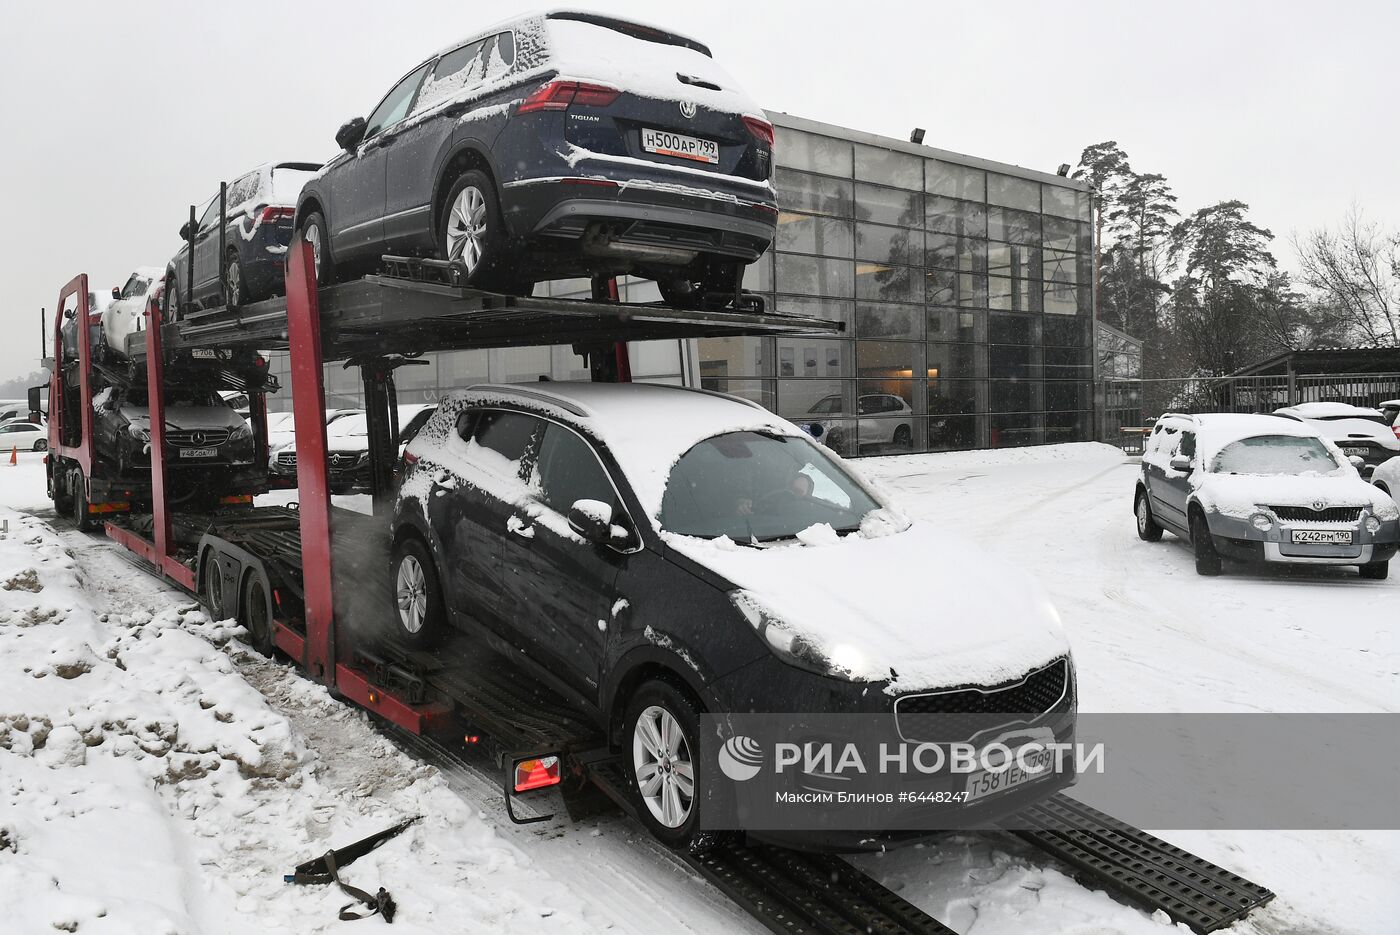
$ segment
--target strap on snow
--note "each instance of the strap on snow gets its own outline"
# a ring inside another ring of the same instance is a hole
[[[389,893],[382,886],[374,895],[344,882],[339,875],[340,868],[369,853],[405,830],[422,817],[415,816],[398,824],[345,847],[329,850],[324,855],[298,865],[294,873],[283,877],[285,882],[300,884],[336,884],[343,892],[364,905],[368,912],[351,912],[354,903],[348,904],[340,910],[339,919],[348,921],[380,914],[388,924],[392,922],[397,907]]]

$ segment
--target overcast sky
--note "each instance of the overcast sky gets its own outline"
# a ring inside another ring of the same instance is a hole
[[[920,125],[932,146],[1053,172],[1092,142],[1115,138],[1138,171],[1165,174],[1186,210],[1234,197],[1250,203],[1253,219],[1276,233],[1275,254],[1290,267],[1289,233],[1336,221],[1354,201],[1376,220],[1400,222],[1400,124],[1398,120],[1400,3],[1270,2],[935,2],[767,3],[718,0],[671,5],[637,0],[600,0],[588,6],[669,26],[709,43],[719,61],[767,108],[901,138]],[[0,2],[0,271],[2,275],[0,380],[27,373],[39,364],[38,308],[52,307],[60,287],[78,272],[88,272],[95,287],[119,285],[135,265],[163,266],[178,247],[178,229],[191,204],[216,193],[218,183],[270,159],[324,160],[334,153],[333,132],[347,117],[365,114],[401,73],[456,38],[535,6],[508,2],[263,2]]]

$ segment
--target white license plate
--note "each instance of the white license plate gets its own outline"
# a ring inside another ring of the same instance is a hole
[[[1316,544],[1333,544],[1348,545],[1352,544],[1352,532],[1348,530],[1312,530],[1303,529],[1291,531],[1291,539],[1293,543]]]
[[[1368,454],[1368,449],[1361,447],[1350,447],[1342,446],[1341,450],[1343,454],[1349,457],[1352,456],[1363,457]]]
[[[1009,767],[999,771],[980,771],[970,775],[967,782],[965,804],[981,798],[997,794],[1055,774],[1054,752],[1043,748],[1033,756],[1026,758],[1030,770],[1024,769],[1018,764],[1014,755]]]
[[[650,128],[642,128],[641,133],[642,148],[647,152],[716,165],[719,161],[719,146],[717,142]]]
[[[194,359],[215,360],[220,358],[216,349],[202,348],[193,348],[191,351],[191,357]]]
[[[213,457],[217,454],[217,450],[213,448],[187,448],[178,450],[181,458],[206,458]]]

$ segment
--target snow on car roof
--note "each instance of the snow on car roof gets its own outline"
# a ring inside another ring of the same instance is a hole
[[[1352,416],[1362,418],[1373,418],[1381,413],[1376,409],[1335,402],[1310,402],[1275,410],[1276,413],[1287,413],[1307,419]]]
[[[606,445],[624,471],[649,519],[657,517],[671,468],[683,454],[702,440],[731,431],[761,430],[784,436],[808,437],[797,426],[748,401],[716,393],[659,384],[614,384],[554,381],[523,385],[479,385],[455,392],[445,399],[440,410],[451,413],[469,405],[509,403],[576,425]],[[425,430],[413,444],[437,448],[442,440]]]
[[[1190,417],[1196,428],[1197,447],[1204,460],[1208,461],[1225,446],[1240,439],[1269,435],[1281,435],[1312,438],[1324,438],[1317,428],[1310,424],[1271,414],[1244,414],[1223,413],[1194,415]]]

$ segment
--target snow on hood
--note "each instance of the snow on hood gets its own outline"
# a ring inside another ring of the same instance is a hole
[[[1070,652],[1059,618],[1047,595],[1029,579],[1007,574],[1004,565],[972,547],[966,539],[918,520],[902,532],[875,537],[851,534],[830,542],[823,536],[807,536],[807,543],[756,549],[739,546],[726,539],[708,540],[663,533],[666,544],[727,579],[859,681],[890,681],[888,694],[969,684],[997,684],[1012,680]]]
[[[190,407],[168,406],[165,410],[165,420],[168,427],[183,430],[223,428],[232,429],[246,424],[244,419],[233,410],[224,406]],[[127,405],[121,407],[119,412],[132,426],[149,426],[149,410],[145,407]]]
[[[1204,474],[1194,483],[1198,499],[1205,505],[1227,515],[1247,517],[1258,511],[1260,506],[1288,506],[1311,507],[1320,500],[1326,507],[1347,506],[1368,508],[1380,520],[1400,519],[1400,507],[1376,487],[1360,479],[1354,469],[1347,465],[1345,469],[1329,474],[1286,475]]]

